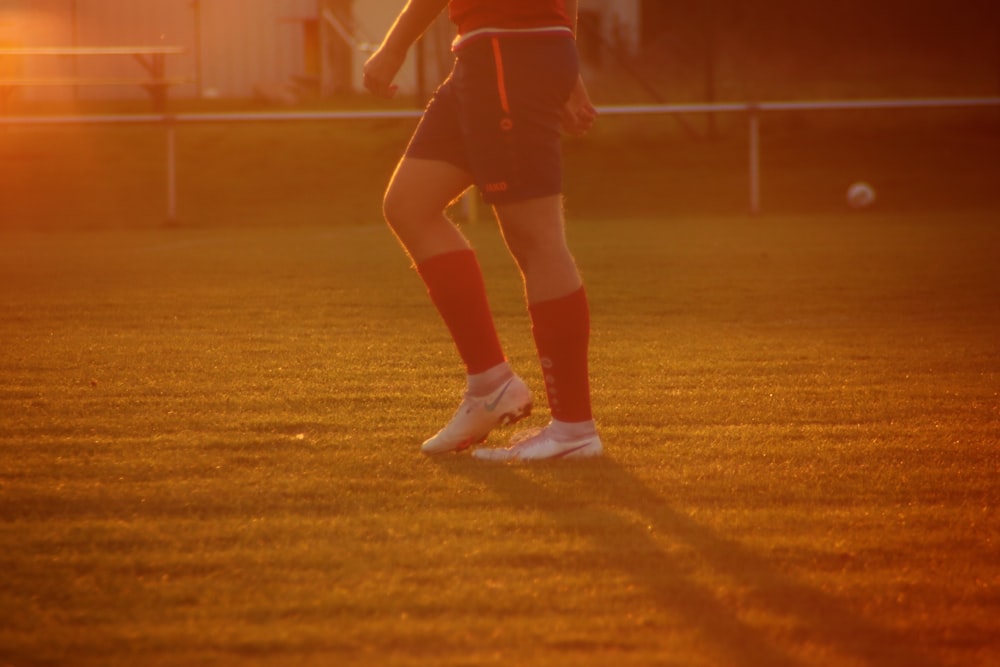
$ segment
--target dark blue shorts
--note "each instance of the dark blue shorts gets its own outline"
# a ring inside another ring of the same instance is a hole
[[[453,71],[432,97],[406,151],[406,157],[445,161],[469,172],[488,203],[499,204],[562,193],[562,172],[560,114],[577,80],[579,68],[575,43],[571,36],[504,35],[499,37],[481,37],[459,48]]]

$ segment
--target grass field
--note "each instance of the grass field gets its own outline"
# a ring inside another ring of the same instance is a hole
[[[875,211],[858,214],[576,219],[569,232],[592,297],[594,400],[608,454],[605,460],[515,467],[478,464],[466,455],[424,459],[417,444],[451,414],[463,381],[450,342],[389,234],[380,225],[9,231],[0,236],[0,373],[0,665],[909,665],[994,665],[1000,658],[1000,488],[1000,232],[994,211],[907,214]],[[481,253],[502,336],[514,365],[540,390],[518,279],[489,222],[468,228]]]
[[[588,139],[567,144],[569,232],[593,302],[593,400],[609,455],[600,461],[514,467],[479,465],[467,456],[424,459],[418,443],[449,417],[463,385],[456,355],[420,284],[379,219],[378,195],[410,129],[407,123],[187,126],[178,129],[180,225],[163,228],[163,134],[160,128],[9,128],[0,133],[0,665],[404,665],[985,666],[1000,662],[1000,226],[1000,135],[993,112],[768,116],[763,126],[763,217],[746,217],[746,134],[743,119],[720,117],[717,138],[693,138],[671,119],[604,119]],[[541,392],[519,281],[490,221],[466,227],[481,253],[502,339],[516,368]],[[880,199],[872,210],[851,213],[843,203],[844,188],[855,178],[873,181]]]

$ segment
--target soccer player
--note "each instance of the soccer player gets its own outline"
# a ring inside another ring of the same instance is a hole
[[[421,446],[426,455],[460,451],[483,441],[494,428],[525,418],[533,408],[530,390],[511,368],[499,342],[477,257],[463,233],[444,215],[448,205],[474,184],[493,208],[505,242],[522,274],[535,343],[542,368],[551,420],[545,428],[516,437],[508,448],[478,448],[472,455],[481,459],[506,461],[595,456],[603,452],[591,410],[588,362],[590,316],[587,294],[564,235],[560,130],[577,136],[589,130],[597,116],[579,73],[575,34],[578,0],[408,0],[380,45],[364,66],[364,84],[373,94],[390,98],[397,89],[393,82],[410,47],[446,6],[457,29],[454,69],[432,97],[389,184],[382,204],[386,220],[413,262],[454,341],[467,372],[464,398],[450,422]]]

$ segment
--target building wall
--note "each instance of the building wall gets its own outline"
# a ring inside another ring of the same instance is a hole
[[[263,87],[279,86],[306,74],[304,19],[316,17],[316,0],[199,0],[200,26],[201,93],[209,97],[248,98]]]
[[[194,35],[193,12],[189,3],[164,0],[149,2],[131,2],[122,0],[0,0],[0,44],[15,47],[118,46],[184,46],[188,53],[168,57],[166,74],[174,76],[192,75],[194,70]],[[119,78],[142,78],[146,71],[130,56],[69,56],[33,55],[15,58],[7,56],[0,65],[8,74],[28,78],[112,77]],[[16,95],[25,100],[56,100],[100,98],[141,98],[147,94],[139,87],[86,87],[72,88],[39,86],[17,90]],[[186,92],[193,95],[195,87],[191,84]]]
[[[200,95],[250,98],[261,85],[272,86],[287,82],[304,71],[305,59],[302,17],[316,15],[316,0],[47,0],[0,0],[0,43],[9,46],[183,46],[187,52],[167,59],[167,75],[191,77],[192,83],[172,88],[171,97],[196,97]],[[128,56],[30,56],[0,64],[4,71],[15,70],[19,76],[34,78],[71,77],[141,77],[145,70]],[[17,94],[24,100],[88,98],[115,99],[144,97],[146,93],[138,87],[101,87],[76,88],[40,87],[20,89]]]
[[[192,83],[171,88],[171,98],[207,97],[248,98],[276,91],[308,74],[311,67],[306,18],[315,22],[319,16],[317,0],[49,0],[0,0],[0,46],[138,46],[165,45],[185,47],[185,54],[167,57],[167,75],[191,77]],[[132,58],[120,56],[26,56],[18,58],[4,57],[0,63],[0,73],[27,78],[110,77],[142,77],[145,71]],[[147,94],[139,87],[38,87],[17,89],[15,97],[27,101],[86,99],[141,99]],[[366,0],[354,3],[359,42],[378,43],[403,4],[403,0]],[[353,45],[347,51],[350,63],[343,63],[350,72],[350,87],[360,89],[361,68],[368,55]],[[417,79],[412,55],[398,78],[402,93],[413,92]]]

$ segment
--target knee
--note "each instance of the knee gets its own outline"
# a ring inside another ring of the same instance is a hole
[[[442,216],[445,207],[405,187],[395,187],[390,185],[383,197],[382,206],[383,218],[391,229],[398,235],[424,230]]]
[[[533,228],[508,226],[504,231],[504,240],[512,256],[522,271],[530,271],[536,267],[544,266],[563,261],[570,253],[564,236],[558,233],[550,233],[541,226]]]
[[[406,216],[408,208],[406,198],[395,188],[391,187],[384,193],[382,204],[382,210],[383,218],[390,227],[394,229],[405,223]]]

